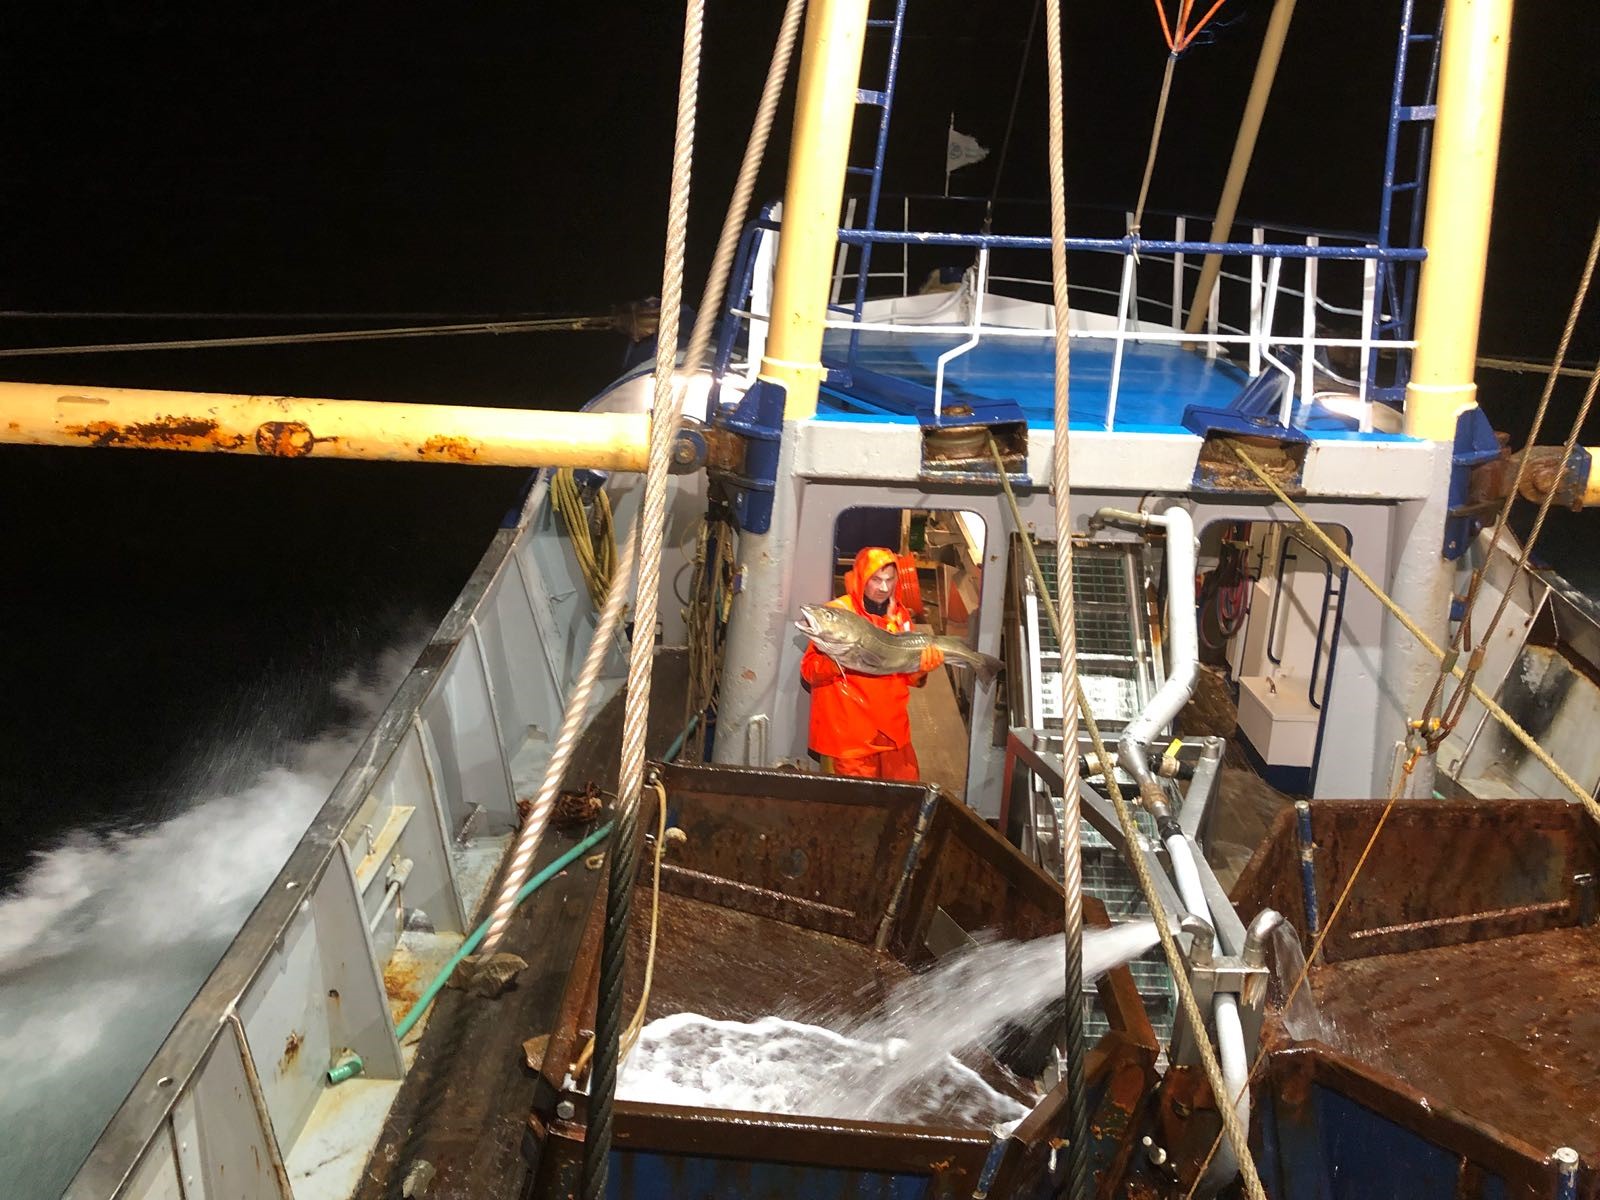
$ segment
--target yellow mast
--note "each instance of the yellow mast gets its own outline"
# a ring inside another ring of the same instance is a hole
[[[648,450],[648,414],[572,412],[142,390],[0,382],[0,441],[36,445],[161,449],[297,458],[313,457],[525,467],[548,466],[643,471]]]
[[[1405,403],[1405,432],[1411,436],[1452,443],[1460,416],[1476,406],[1475,366],[1510,36],[1512,0],[1446,0],[1424,237],[1429,254],[1422,267],[1415,325],[1416,347]]]
[[[868,0],[814,0],[808,10],[797,90],[794,125],[771,310],[772,320],[759,377],[785,388],[785,420],[806,420],[815,414],[822,370],[820,359],[834,257],[867,18]]]

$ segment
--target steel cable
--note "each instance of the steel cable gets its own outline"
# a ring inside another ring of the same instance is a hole
[[[531,870],[535,854],[542,841],[572,757],[585,729],[589,710],[599,676],[626,607],[632,574],[637,524],[629,532],[612,575],[609,589],[577,679],[567,699],[558,735],[538,791],[524,819],[490,919],[491,924],[480,951],[484,956],[496,952],[517,906],[516,897]]]
[[[613,1126],[616,1079],[619,1066],[628,917],[638,858],[638,810],[644,771],[669,472],[683,396],[676,369],[704,16],[704,0],[687,0],[668,215],[649,457],[638,527],[638,589],[625,702],[616,823],[616,838],[611,856],[597,1006],[596,1045],[582,1167],[582,1189],[585,1200],[604,1197]]]
[[[1045,0],[1046,32],[1049,194],[1054,321],[1054,434],[1052,484],[1058,532],[1057,585],[1062,616],[1054,621],[1062,673],[1063,754],[1070,761],[1077,761],[1078,713],[1069,699],[1077,685],[1069,474],[1070,358],[1069,298],[1065,244],[1066,234],[1064,111],[1061,0]],[[1064,905],[1063,914],[1066,1068],[1068,1088],[1069,1138],[1067,1149],[1067,1195],[1073,1200],[1088,1200],[1090,1193],[1086,1071],[1087,1037],[1082,998],[1083,921],[1080,804],[1075,787],[1063,786],[1062,854]],[[1010,497],[1009,481],[991,435],[990,441],[1001,481]],[[1039,586],[1049,612],[1056,611],[1041,577]],[[1031,545],[1018,519],[1018,529],[1032,558]]]

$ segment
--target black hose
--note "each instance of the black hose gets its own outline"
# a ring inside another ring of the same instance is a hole
[[[629,803],[625,800],[617,816],[609,868],[606,915],[602,946],[593,1063],[582,1168],[583,1200],[600,1200],[605,1195],[608,1159],[612,1140],[616,1083],[619,1066],[627,935],[632,893],[638,865],[638,796]]]

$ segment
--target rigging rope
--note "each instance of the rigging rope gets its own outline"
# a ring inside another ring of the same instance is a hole
[[[582,1164],[582,1193],[586,1200],[600,1200],[605,1194],[614,1115],[616,1079],[621,1057],[622,1007],[628,920],[639,852],[637,824],[646,748],[669,473],[685,388],[675,379],[704,18],[704,0],[688,0],[686,7],[667,226],[648,465],[638,529],[639,559],[636,610],[625,701],[614,850],[610,860],[595,1031],[597,1043]]]
[[[1128,232],[1131,237],[1138,237],[1154,170],[1168,103],[1174,71],[1178,56],[1175,51],[1169,55],[1166,62],[1141,185],[1136,206]]]
[[[1102,775],[1129,851],[1125,856],[1152,914],[1156,916],[1155,925],[1179,996],[1180,1006],[1193,1031],[1203,1070],[1215,1098],[1226,1098],[1228,1091],[1204,1018],[1186,972],[1184,960],[1171,933],[1145,856],[1136,850],[1145,840],[1123,795],[1114,770],[1108,768]],[[1117,759],[1106,747],[1075,667],[1068,675],[1065,647],[1069,646],[1066,607],[1058,615],[992,434],[988,442],[1006,500],[1051,628],[1063,653],[1063,710],[1075,710],[1069,698],[1074,695],[1098,763],[1111,765]],[[1223,1131],[1236,1155],[1249,1200],[1267,1200],[1248,1145],[1248,1133],[1238,1115],[1235,1105],[1218,1099],[1218,1109]],[[1062,769],[1064,797],[1072,797],[1068,810],[1076,814],[1076,738],[1064,745]],[[1071,540],[1070,529],[1057,519],[1058,588],[1064,598],[1071,595],[1071,586],[1060,580],[1070,578],[1061,567],[1061,548]]]
[[[1600,222],[1597,222],[1577,289],[1557,347],[1513,481],[1504,497],[1483,563],[1472,572],[1465,601],[1463,615],[1452,639],[1452,649],[1458,653],[1472,642],[1471,621],[1486,572],[1508,523],[1510,511],[1522,488],[1533,458],[1530,451],[1536,446],[1558,378],[1589,291],[1600,250]],[[1485,652],[1508,608],[1512,593],[1508,587],[1502,594],[1488,627],[1475,641],[1464,676],[1451,695],[1436,726],[1431,721],[1434,706],[1439,700],[1448,678],[1441,668],[1420,719],[1422,735],[1433,753],[1455,727],[1464,712],[1471,685],[1483,663]],[[1541,534],[1558,488],[1550,487],[1541,498],[1534,524],[1516,562],[1516,576],[1523,575]],[[1585,423],[1595,395],[1595,382],[1592,378],[1563,445],[1561,462],[1569,462]],[[1600,378],[1600,366],[1596,366],[1596,378]]]
[[[1162,0],[1154,0],[1164,39],[1170,52],[1174,57],[1182,54],[1192,45],[1196,38],[1227,0],[1216,0],[1199,21],[1192,26],[1188,23],[1192,12],[1194,0],[1183,0],[1179,12],[1178,20],[1174,23],[1169,23]]]
[[[533,851],[541,841],[572,754],[585,723],[588,704],[624,606],[627,588],[634,566],[635,539],[640,524],[636,518],[618,562],[613,553],[611,589],[580,674],[567,703],[550,762],[539,791],[524,821],[496,910],[497,924],[490,932],[491,951],[503,936],[510,910],[501,911],[507,896],[514,896],[532,863]],[[737,237],[770,132],[804,6],[804,0],[789,0],[733,197],[697,324],[690,343],[690,370],[698,360],[694,350],[698,343],[701,355],[709,341],[707,317],[720,303],[719,278],[727,278],[732,253],[723,250],[731,224]],[[659,389],[662,361],[659,346],[677,344],[678,308],[674,305],[670,319],[672,337],[667,339],[668,314],[662,312],[658,344],[656,412],[661,412]],[[518,521],[519,530],[527,527],[542,500],[539,488],[530,488]],[[681,402],[680,392],[671,424],[675,433]],[[688,73],[688,32],[686,28],[684,73]],[[681,298],[681,232],[678,293]],[[669,221],[669,260],[672,252],[672,227]],[[682,109],[684,82],[680,81],[680,105]],[[693,10],[686,17],[686,23],[696,19]],[[557,481],[553,476],[549,485],[553,493]],[[678,184],[674,159],[674,188]],[[609,498],[604,501],[609,521]],[[653,614],[648,628],[654,629]],[[655,559],[659,572],[659,550]]]
[[[1061,0],[1045,0],[1046,36],[1049,189],[1054,343],[1053,384],[1054,399],[1052,488],[1058,527],[1068,532],[1058,540],[1058,587],[1063,618],[1055,623],[1063,680],[1063,753],[1076,759],[1078,738],[1077,710],[1067,699],[1077,679],[1069,480],[1070,356],[1070,310],[1065,243],[1066,231],[1064,112]],[[1086,1070],[1087,1038],[1082,999],[1083,926],[1080,809],[1076,788],[1063,786],[1062,859],[1066,1069],[1069,1112],[1066,1195],[1072,1200],[1088,1200],[1090,1193],[1090,1157]],[[1011,494],[1005,470],[991,434],[989,440],[1007,496]],[[1039,587],[1051,612],[1048,589],[1040,580]]]
[[[1030,59],[1041,7],[1041,0],[1035,0],[1032,10],[1019,64],[1004,135],[998,155],[991,191],[986,204],[982,231],[986,234],[992,231],[993,212],[999,193],[1012,139],[1013,131]]]
[[[497,335],[536,332],[609,330],[618,328],[617,319],[611,316],[550,318],[399,327],[370,330],[343,330],[306,333],[217,338],[198,338],[134,342],[1,348],[0,358],[30,357],[132,352],[342,343],[434,337],[492,334]]]
[[[1280,503],[1284,504],[1323,548],[1349,570],[1428,652],[1447,666],[1449,672],[1459,678],[1465,677],[1463,668],[1431,639],[1403,609],[1290,497],[1270,474],[1241,447],[1236,444],[1231,447],[1242,463],[1255,474]],[[1596,822],[1600,824],[1600,804],[1508,713],[1490,696],[1474,683],[1471,687],[1471,695],[1574,796]],[[1599,367],[1589,388],[1592,394],[1600,380]]]
[[[685,355],[685,374],[691,376],[700,369],[710,344],[713,327],[720,312],[727,283],[766,148],[805,9],[806,0],[787,0],[761,95],[714,255],[699,309]]]
[[[490,926],[480,951],[484,956],[496,952],[517,906],[517,896],[527,877],[557,801],[568,768],[586,724],[589,708],[603,667],[626,609],[637,533],[637,522],[629,531],[600,610],[600,616],[577,679],[566,700],[562,721],[540,788],[524,818],[490,917]]]
[[[1162,0],[1154,0],[1164,39],[1169,51],[1165,66],[1141,184],[1128,234],[1138,238],[1152,180],[1165,120],[1175,67],[1178,60],[1226,1],[1216,0],[1202,18],[1191,27],[1189,23],[1194,0],[1183,0],[1176,23],[1169,23]]]

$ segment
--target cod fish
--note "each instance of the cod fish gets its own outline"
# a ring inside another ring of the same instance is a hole
[[[847,669],[869,675],[909,674],[918,671],[923,648],[936,645],[944,654],[947,662],[971,668],[984,685],[991,683],[1002,666],[1001,660],[974,650],[958,638],[913,632],[892,635],[855,613],[827,605],[810,604],[801,606],[801,619],[794,624],[823,652]]]

